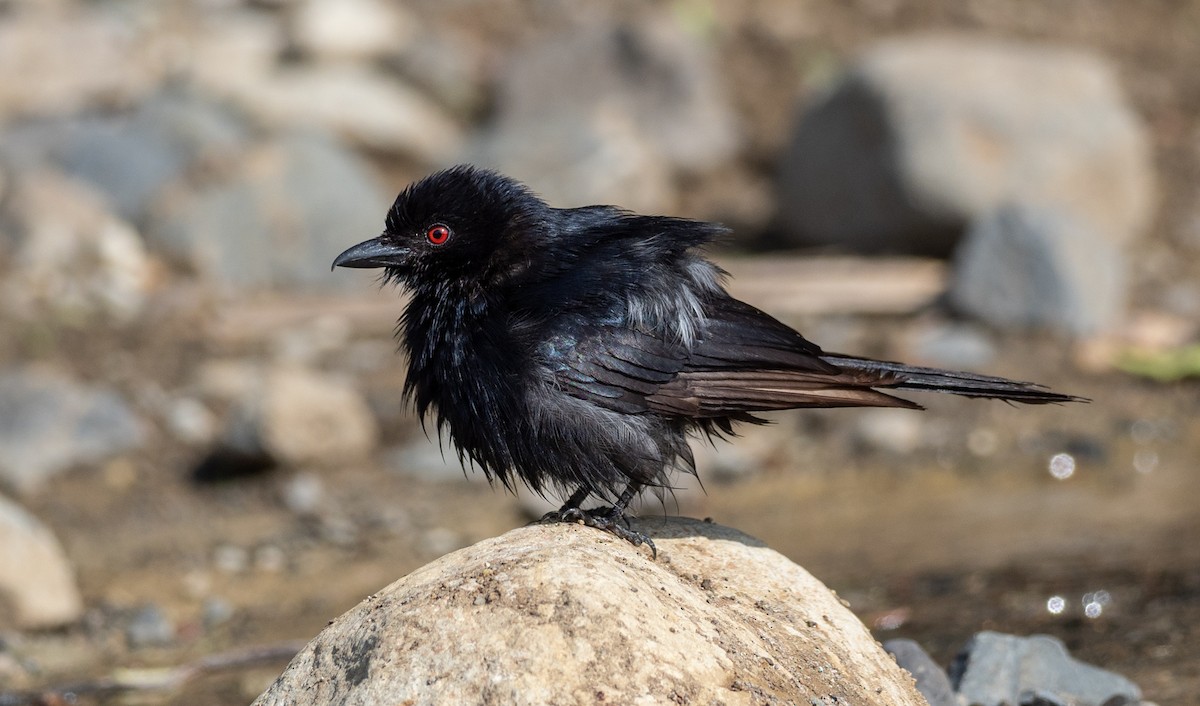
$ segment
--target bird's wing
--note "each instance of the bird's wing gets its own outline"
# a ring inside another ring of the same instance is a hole
[[[752,412],[808,407],[846,407],[875,406],[916,408],[920,405],[877,391],[871,387],[893,385],[897,379],[890,373],[873,370],[842,368],[830,362],[818,346],[805,339],[793,329],[760,310],[733,298],[721,297],[708,304],[703,334],[692,348],[685,365],[676,376],[659,387],[647,400],[650,409],[660,413],[697,418],[737,416]]]
[[[890,373],[840,368],[822,359],[820,349],[789,327],[757,309],[736,300],[723,297],[708,304],[701,332],[690,347],[652,332],[617,326],[601,326],[588,329],[588,334],[552,344],[546,357],[558,384],[568,393],[609,409],[632,414],[650,412],[696,419],[731,417],[744,419],[749,412],[806,407],[869,406],[917,407],[913,403],[873,390],[870,386],[892,382]]]

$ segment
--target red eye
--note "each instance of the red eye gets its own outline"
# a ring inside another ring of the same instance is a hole
[[[428,242],[434,245],[441,245],[447,242],[451,235],[450,229],[446,225],[437,224],[429,228],[426,234]]]

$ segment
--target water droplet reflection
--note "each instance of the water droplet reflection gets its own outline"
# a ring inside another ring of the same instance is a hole
[[[1134,453],[1133,462],[1133,466],[1135,471],[1142,474],[1146,474],[1151,472],[1157,468],[1159,461],[1159,457],[1156,451],[1148,449],[1141,449]]]
[[[1092,619],[1100,617],[1103,612],[1105,606],[1111,603],[1111,594],[1105,590],[1100,590],[1093,592],[1085,593],[1082,598],[1083,610],[1085,616]]]
[[[1064,610],[1066,606],[1066,600],[1061,596],[1056,595],[1047,600],[1047,610],[1051,613],[1055,615],[1061,614]]]
[[[1048,468],[1051,475],[1058,480],[1064,480],[1070,477],[1074,474],[1076,466],[1074,457],[1070,454],[1064,452],[1055,454],[1050,460]]]

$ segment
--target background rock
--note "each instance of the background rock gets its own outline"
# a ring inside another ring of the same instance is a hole
[[[377,58],[394,51],[397,46],[410,40],[415,28],[413,19],[405,14],[403,5],[379,0],[303,0],[296,4],[292,12],[290,26],[292,42],[300,52],[325,59],[366,59]]]
[[[51,531],[25,510],[6,498],[0,495],[0,601],[12,607],[15,626],[26,630],[56,627],[79,620],[83,612],[83,602],[76,584],[73,570],[60,544]]]
[[[7,308],[25,315],[42,312],[79,319],[95,316],[128,321],[140,311],[152,286],[154,269],[140,237],[131,225],[111,213],[100,196],[84,184],[53,171],[24,172],[14,185],[11,199],[0,214],[9,224],[13,267],[0,286]]]
[[[329,262],[350,242],[378,234],[389,203],[364,161],[323,132],[294,132],[251,149],[231,175],[193,190],[181,189],[162,198],[145,234],[151,246],[224,285],[259,288],[307,286],[328,287],[359,285],[350,278],[332,276]]]
[[[909,639],[893,639],[882,644],[885,650],[894,657],[898,665],[914,677],[917,689],[928,702],[930,706],[960,706],[945,671],[939,667],[917,642]]]
[[[413,158],[432,164],[450,161],[462,146],[462,134],[455,120],[420,92],[386,73],[365,66],[335,64],[283,68],[257,82],[236,83],[227,87],[228,95],[247,111],[274,129],[318,128],[335,134],[357,145],[386,153]]]
[[[377,593],[340,618],[313,640],[254,704],[399,703],[629,703],[669,700],[685,702],[925,704],[910,681],[836,596],[805,571],[748,536],[710,523],[675,518],[637,523],[657,539],[659,559],[612,536],[571,524],[522,528],[439,559]]]
[[[28,492],[37,489],[51,476],[76,464],[93,463],[140,446],[146,433],[144,424],[117,393],[107,389],[81,385],[59,374],[33,367],[0,371],[0,449],[0,483],[19,492]]]
[[[792,242],[843,246],[855,250],[941,254],[948,252],[966,223],[1008,201],[1055,205],[1087,219],[1107,241],[1128,243],[1146,227],[1156,200],[1149,140],[1141,121],[1125,101],[1113,67],[1098,56],[1062,49],[978,38],[925,36],[892,40],[878,45],[858,60],[827,96],[803,112],[782,165],[778,194],[782,222]]]
[[[376,446],[379,433],[377,424],[361,394],[347,381],[296,366],[282,366],[267,372],[261,382],[245,390],[225,435],[224,445],[246,455],[261,454],[277,462],[299,466],[307,464],[337,464],[367,456]]]
[[[736,123],[704,46],[671,23],[619,27],[598,23],[550,38],[511,58],[499,83],[496,118],[469,152],[468,159],[496,168],[524,181],[557,207],[609,202],[644,212],[668,211],[675,198],[671,177],[677,171],[709,169],[730,158],[740,144]]]
[[[1112,699],[1121,699],[1117,703],[1138,703],[1141,697],[1141,689],[1124,677],[1072,659],[1060,639],[1044,635],[1021,637],[985,631],[976,634],[960,653],[950,668],[950,679],[963,700],[967,703],[985,706],[1026,703],[1032,694],[1044,695],[1065,704],[1076,704],[1080,706],[1102,706]]]
[[[974,223],[956,254],[950,301],[961,311],[1002,329],[1039,327],[1081,335],[1115,329],[1125,311],[1127,299],[1128,265],[1119,247],[1104,238],[1088,221],[1079,220],[1069,213],[1041,206],[1004,205]]]

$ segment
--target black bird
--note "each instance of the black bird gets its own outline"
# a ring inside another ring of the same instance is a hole
[[[396,329],[409,359],[404,392],[423,420],[432,411],[439,434],[447,428],[457,453],[511,490],[517,478],[539,494],[549,487],[571,496],[559,511],[546,515],[544,521],[573,521],[604,529],[639,545],[650,538],[628,528],[625,507],[643,488],[669,488],[671,471],[695,472],[688,436],[732,434],[734,422],[763,423],[753,412],[796,408],[921,406],[876,389],[909,389],[1038,404],[1080,400],[1030,383],[828,353],[770,315],[730,296],[721,284],[725,274],[699,251],[725,230],[719,225],[680,218],[638,215],[610,206],[553,209],[521,183],[495,172],[464,165],[437,172],[405,188],[389,210],[383,234],[340,253],[333,266],[384,269],[386,281],[402,283],[412,294]],[[593,494],[613,505],[585,511],[580,506]]]

